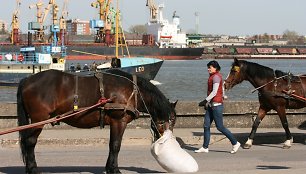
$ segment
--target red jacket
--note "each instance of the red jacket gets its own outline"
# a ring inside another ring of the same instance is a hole
[[[220,83],[219,88],[218,88],[216,96],[212,99],[212,102],[219,103],[223,103],[223,89],[222,85],[223,85],[222,75],[218,72],[215,73],[210,75],[209,79],[208,77],[208,82],[207,95],[208,95],[212,92],[213,88],[213,78],[215,75],[219,76],[221,80]]]

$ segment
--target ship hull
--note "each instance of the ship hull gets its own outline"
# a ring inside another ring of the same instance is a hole
[[[121,68],[117,68],[128,73],[137,75],[138,76],[151,80],[153,80],[156,76],[159,70],[163,63],[163,60],[149,58],[122,58],[121,61],[123,63],[122,66]],[[137,63],[134,65],[132,65],[132,62],[134,61],[130,61],[130,59],[134,59],[139,63]],[[153,61],[144,62],[146,59],[151,60]],[[122,59],[126,59],[126,64],[125,61]],[[143,61],[143,63],[140,62]],[[140,60],[137,60],[138,59]]]
[[[137,75],[138,76],[145,78],[149,80],[153,80],[157,74],[163,63],[163,60],[154,59],[146,58],[122,58],[122,67],[116,69],[119,69],[128,73]],[[42,71],[47,70],[48,67],[45,65],[29,65],[31,64],[25,65],[13,65],[9,64],[9,65],[0,64],[0,86],[18,86],[20,80],[31,75]],[[84,71],[82,72],[76,72],[73,74],[77,74],[84,75],[93,74],[93,72]]]
[[[125,49],[121,50],[120,48],[119,51],[120,55],[129,55],[129,53],[131,57],[146,57],[157,58],[165,60],[190,60],[200,58],[203,52],[203,48],[167,48],[149,47],[139,46],[135,46],[133,47],[128,47],[129,52]],[[114,56],[115,54],[115,47],[88,46],[76,46],[72,45],[67,47],[67,51],[68,59],[87,59],[91,57],[93,58],[91,59],[108,59]]]
[[[125,48],[123,49],[119,48],[119,54],[125,56],[130,55],[132,57],[145,57],[156,58],[166,60],[188,60],[199,59],[203,52],[203,48],[162,48],[146,46],[128,46],[129,53]],[[104,46],[97,44],[85,44],[81,45],[67,45],[67,60],[108,60],[115,56],[115,47],[110,47]],[[20,48],[19,46],[9,45],[1,45],[0,50],[2,52],[17,52]],[[41,46],[36,46],[36,49],[39,50]]]

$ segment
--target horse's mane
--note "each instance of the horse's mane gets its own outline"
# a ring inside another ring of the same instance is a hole
[[[258,64],[259,63],[250,62],[243,60],[239,60],[239,64],[243,65],[243,67],[245,67],[248,74],[253,77],[265,78],[274,77],[274,70],[268,67]]]
[[[289,73],[281,71],[282,70],[274,70],[271,68],[258,64],[259,63],[250,62],[243,60],[239,60],[240,65],[241,64],[245,64],[248,67],[247,70],[250,76],[251,75],[252,77],[256,76],[261,78],[276,77],[280,77],[284,76],[285,79],[289,74]],[[293,80],[299,80],[299,77],[291,74],[292,81]],[[233,64],[234,66],[234,63]]]
[[[161,113],[157,114],[160,116],[160,117],[169,116],[169,115],[171,112],[171,108],[169,102],[169,101],[161,91],[147,79],[137,76],[137,84],[140,89],[145,89],[146,93],[149,93],[150,96],[152,96],[152,106],[157,107],[153,110],[159,109]],[[106,71],[108,73],[109,73],[122,76],[131,80],[133,82],[132,75],[121,70],[117,69],[111,69]],[[159,115],[159,114],[163,114],[161,115]]]

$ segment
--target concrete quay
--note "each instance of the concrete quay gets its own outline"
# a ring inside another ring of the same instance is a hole
[[[257,101],[226,101],[224,104],[224,126],[232,128],[251,128],[253,123],[253,119],[257,114],[257,112],[259,105]],[[203,128],[203,120],[204,110],[202,107],[198,107],[198,102],[194,101],[186,102],[188,101],[179,101],[176,107],[177,119],[175,127],[178,128]],[[16,103],[0,103],[0,129],[6,129],[18,126],[17,123]],[[296,110],[288,109],[287,112],[287,117],[289,124],[290,128],[306,128],[306,108]],[[278,116],[272,111],[262,120],[260,127],[265,128],[281,128],[282,126]],[[128,125],[128,128],[147,128],[150,122],[150,119],[148,115],[142,115],[139,119],[135,120]],[[56,128],[57,129],[70,129],[73,128],[63,123],[62,123],[58,126],[53,127],[50,125],[46,125],[45,128],[50,129]]]

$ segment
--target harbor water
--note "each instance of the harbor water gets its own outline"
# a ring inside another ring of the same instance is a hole
[[[206,64],[211,60],[181,60],[177,61],[171,60],[166,60],[163,64],[155,79],[155,82],[160,90],[164,93],[166,97],[173,101],[179,100],[180,101],[198,101],[203,100],[206,95],[207,83],[208,74]],[[280,70],[284,72],[290,72],[297,75],[306,74],[306,60],[248,60],[271,68]],[[228,100],[239,101],[244,101],[257,100],[257,92],[251,93],[254,88],[249,82],[245,81],[226,92],[227,97],[228,95]],[[0,100],[3,102],[16,102],[16,87],[0,87]],[[233,60],[217,60],[221,66],[221,73],[225,79],[229,72]],[[82,67],[85,63],[90,65],[94,61],[87,61],[68,61],[67,66],[73,63],[75,64],[80,63]],[[97,60],[96,63],[100,63]]]

